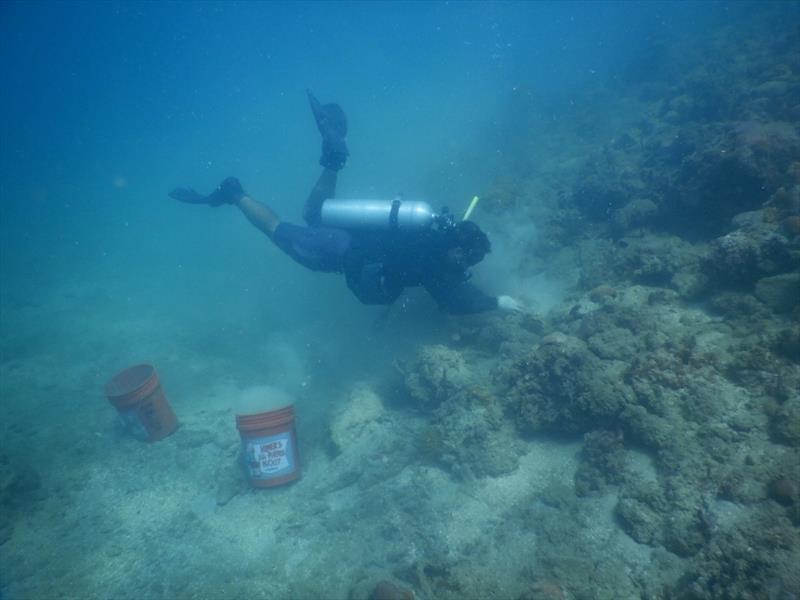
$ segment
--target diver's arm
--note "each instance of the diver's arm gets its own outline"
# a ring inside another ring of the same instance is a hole
[[[335,197],[336,186],[337,182],[337,171],[328,168],[324,168],[314,187],[312,189],[307,199],[303,209],[303,217],[307,224],[311,226],[320,226],[322,205],[325,200]]]
[[[440,306],[450,314],[471,314],[483,312],[498,308],[498,298],[487,295],[478,288],[472,284],[464,282],[454,286],[430,284],[425,286],[427,290]]]

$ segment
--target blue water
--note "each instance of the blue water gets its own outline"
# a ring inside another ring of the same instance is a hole
[[[322,449],[336,401],[357,378],[392,380],[399,363],[421,346],[452,340],[454,327],[423,292],[413,291],[391,309],[360,304],[347,289],[342,276],[308,272],[277,250],[233,208],[181,205],[166,196],[177,185],[208,191],[227,176],[237,176],[251,196],[270,205],[285,220],[301,224],[301,207],[319,172],[319,136],[307,105],[306,88],[325,102],[338,101],[348,114],[350,160],[338,179],[340,196],[391,198],[399,192],[460,213],[475,194],[483,195],[499,175],[541,159],[561,140],[536,138],[547,124],[570,118],[572,107],[590,105],[597,89],[606,100],[633,79],[679,77],[690,58],[671,53],[669,63],[659,62],[659,48],[679,48],[745,25],[765,9],[798,19],[799,3],[639,2],[6,2],[0,4],[0,358],[6,370],[0,385],[3,455],[34,463],[50,495],[80,493],[80,473],[106,471],[100,457],[120,450],[115,446],[95,448],[96,440],[116,440],[101,385],[118,370],[139,362],[153,362],[166,382],[179,418],[197,423],[232,408],[227,394],[249,389],[296,400],[305,419],[301,432],[310,448]],[[491,215],[480,206],[475,218],[492,234],[496,252],[475,269],[475,281],[490,294],[516,294],[546,310],[560,303],[573,282],[525,279],[528,245],[538,234],[535,220]],[[2,598],[51,594],[30,564],[10,556],[3,542]],[[74,586],[75,597],[103,597],[103,585],[72,564],[48,576]],[[613,104],[583,115],[586,129],[601,133],[621,115]],[[146,584],[147,595],[167,597],[183,589],[163,573],[164,588]],[[66,499],[65,504],[89,539],[93,521]],[[50,445],[68,448],[51,464]],[[533,115],[520,113],[520,103],[536,107]],[[532,193],[528,210],[537,214],[536,196]],[[244,584],[239,593],[262,597]],[[83,556],[82,541],[69,550]]]
[[[486,135],[509,127],[502,115],[515,89],[524,88],[563,105],[575,91],[618,74],[653,39],[697,35],[745,10],[740,5],[664,3],[200,3],[9,3],[2,5],[2,79],[5,92],[0,99],[2,194],[2,265],[6,300],[20,302],[45,293],[53,286],[85,275],[101,286],[112,279],[171,321],[194,316],[210,328],[234,306],[259,315],[259,326],[269,331],[338,315],[353,329],[362,329],[364,309],[354,303],[339,281],[306,273],[271,249],[230,210],[208,210],[174,204],[165,192],[180,184],[207,190],[227,175],[237,175],[252,195],[271,204],[284,219],[299,221],[300,206],[317,173],[318,139],[303,93],[310,87],[325,101],[338,101],[349,112],[351,161],[340,180],[340,193],[351,195],[418,195],[457,211],[486,185],[498,160],[497,138]],[[166,290],[155,279],[174,282]]]

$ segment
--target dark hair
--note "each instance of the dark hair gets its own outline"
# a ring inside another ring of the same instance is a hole
[[[467,262],[472,265],[476,264],[482,260],[491,250],[491,244],[486,233],[482,231],[478,225],[471,221],[460,221],[450,230],[449,243],[449,247],[461,247],[464,251],[467,257]]]

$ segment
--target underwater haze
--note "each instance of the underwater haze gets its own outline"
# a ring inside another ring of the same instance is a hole
[[[800,2],[6,2],[0,4],[0,591],[2,600],[69,598],[469,599],[548,600],[654,598],[791,600],[800,594],[800,222]],[[338,176],[337,197],[361,199],[419,198],[460,218],[474,196],[480,197],[471,219],[487,232],[493,249],[473,270],[471,282],[491,297],[510,296],[519,309],[450,315],[422,288],[409,287],[390,305],[362,304],[340,274],[311,271],[294,261],[232,206],[180,203],[167,194],[183,186],[207,195],[231,175],[286,222],[304,226],[302,206],[320,174],[321,141],[306,91],[347,113],[349,160]],[[249,438],[239,417],[293,405],[297,481],[265,488],[248,469]],[[160,382],[158,418],[178,417],[176,431],[148,442],[141,421],[123,406],[119,372],[138,364],[152,364]]]

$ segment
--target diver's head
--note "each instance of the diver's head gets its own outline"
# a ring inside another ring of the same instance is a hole
[[[460,221],[447,231],[448,240],[446,258],[448,264],[464,268],[476,265],[491,251],[491,244],[486,234],[473,221]]]

